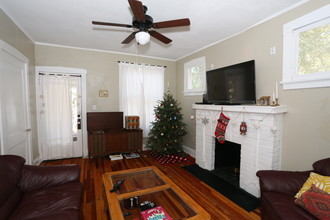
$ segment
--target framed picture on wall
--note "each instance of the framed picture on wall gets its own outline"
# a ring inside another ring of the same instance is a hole
[[[99,90],[99,97],[108,97],[108,90]]]

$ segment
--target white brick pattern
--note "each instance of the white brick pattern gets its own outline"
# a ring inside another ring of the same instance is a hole
[[[206,105],[192,105],[196,112],[196,163],[201,167],[208,170],[213,170],[214,166],[215,144],[214,133],[221,110],[223,108],[223,112],[230,120],[225,133],[226,140],[237,143],[241,145],[240,185],[242,189],[257,197],[260,197],[259,181],[255,173],[259,170],[279,170],[281,166],[282,132],[283,130],[283,116],[287,111],[287,106],[281,106],[274,107],[268,106],[242,106],[244,105],[234,106]],[[247,125],[247,131],[246,135],[240,135],[240,125],[244,118]]]

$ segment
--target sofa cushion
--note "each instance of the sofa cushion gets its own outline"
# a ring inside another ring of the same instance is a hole
[[[21,171],[25,162],[25,159],[21,157],[13,155],[0,155],[0,175],[1,179],[0,184],[0,219],[6,219],[9,215],[15,208],[19,201],[21,197],[21,192],[18,187],[18,184],[21,178]]]
[[[9,220],[35,220],[39,219],[56,220],[78,219],[80,212],[80,203],[81,191],[82,187],[80,182],[73,182],[65,184],[56,186],[48,188],[41,189],[24,193],[22,199],[20,203],[17,207],[14,213],[10,216]]]
[[[312,187],[304,193],[297,199],[295,201],[296,204],[299,205],[305,209],[319,219],[323,220],[330,219],[330,194],[318,188],[314,185],[312,185]]]
[[[270,219],[285,220],[315,220],[316,218],[305,210],[294,203],[294,197],[289,195],[285,194],[270,192],[265,192],[262,194],[263,212],[268,214],[269,215],[273,217]]]
[[[80,177],[80,166],[72,164],[66,164],[68,165],[44,166],[46,167],[37,166],[33,166],[25,165],[22,172],[22,178],[19,184],[20,189],[24,192],[34,190],[38,190],[44,188],[46,188],[63,184],[70,182],[75,182],[79,181]]]
[[[309,177],[304,184],[297,194],[296,193],[295,198],[299,198],[303,193],[310,189],[313,184],[320,189],[330,193],[330,176],[323,176],[313,172],[311,172]]]

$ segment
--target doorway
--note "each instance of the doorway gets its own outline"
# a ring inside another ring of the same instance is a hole
[[[31,130],[29,106],[28,77],[28,59],[17,50],[5,42],[0,40],[0,150],[1,154],[11,154],[18,155],[25,158],[27,164],[32,164],[31,134]]]
[[[77,157],[82,157],[87,154],[87,149],[86,116],[86,70],[60,67],[43,67],[39,66],[36,71],[37,103],[37,110],[39,149],[41,160],[50,160]]]

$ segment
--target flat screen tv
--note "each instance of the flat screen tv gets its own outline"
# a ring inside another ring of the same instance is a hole
[[[232,105],[247,104],[256,104],[255,85],[255,64],[254,60],[241,63],[216,69],[212,70],[206,72],[208,102],[214,104]]]

